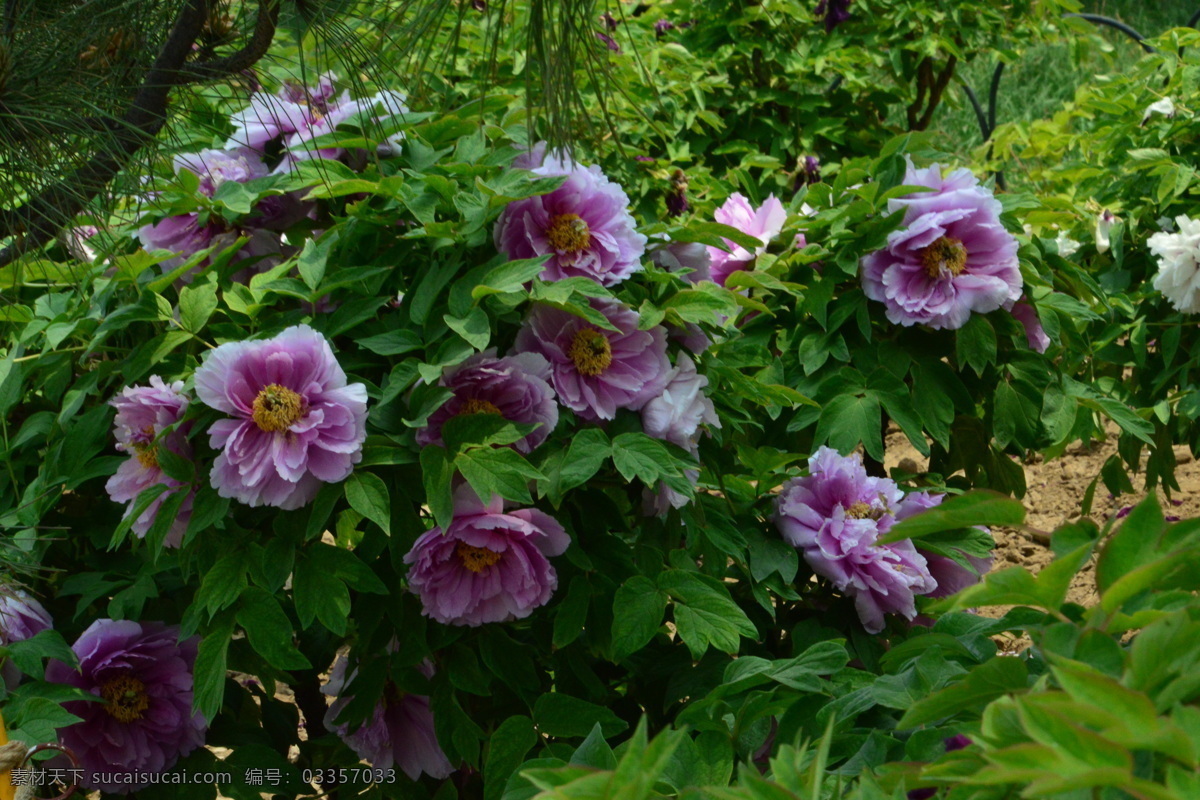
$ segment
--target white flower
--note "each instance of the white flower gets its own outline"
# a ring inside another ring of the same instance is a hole
[[[1081,244],[1077,241],[1072,239],[1064,232],[1060,232],[1055,240],[1058,254],[1064,258],[1068,258],[1079,250]]]
[[[1096,248],[1098,253],[1104,253],[1110,248],[1110,241],[1109,232],[1111,228],[1118,220],[1116,216],[1106,209],[1098,216],[1095,231]]]
[[[1170,97],[1165,97],[1146,107],[1142,121],[1143,126],[1155,112],[1163,115],[1169,119],[1174,117],[1176,113],[1176,108]]]
[[[643,428],[648,435],[671,442],[695,454],[697,450],[698,429],[702,423],[719,429],[720,424],[711,400],[704,395],[703,390],[709,384],[706,376],[698,374],[694,362],[681,356],[677,367],[672,370],[668,384],[660,395],[647,403],[642,410]]]
[[[1165,296],[1174,308],[1185,313],[1200,313],[1200,220],[1193,220],[1183,214],[1175,218],[1179,228],[1178,233],[1159,232],[1149,237],[1148,242],[1149,249],[1157,256],[1160,269],[1153,281],[1153,286]]]

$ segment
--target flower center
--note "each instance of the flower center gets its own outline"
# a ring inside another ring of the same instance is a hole
[[[107,681],[100,688],[101,695],[106,702],[105,710],[120,722],[129,723],[141,718],[150,705],[143,681],[131,675],[125,674]]]
[[[477,414],[484,414],[503,415],[498,407],[489,401],[476,398],[470,398],[462,403],[459,413],[460,415]]]
[[[568,356],[572,361],[580,374],[591,377],[599,376],[609,367],[612,361],[611,346],[607,338],[600,331],[590,328],[586,328],[577,332],[567,352]]]
[[[280,432],[286,430],[304,415],[303,401],[298,393],[277,384],[270,384],[262,389],[252,404],[252,419],[262,431],[269,432]]]
[[[469,545],[461,541],[456,548],[456,553],[460,558],[467,569],[477,574],[501,560],[501,554],[486,548],[477,547]]]
[[[147,469],[155,469],[159,468],[159,464],[157,456],[157,446],[152,444],[134,444],[135,453],[137,458],[143,467]]]
[[[964,245],[960,240],[947,236],[943,236],[918,252],[918,257],[925,271],[929,277],[935,279],[941,276],[943,269],[949,272],[951,276],[958,276],[966,268],[967,251]]]
[[[591,237],[587,223],[577,215],[572,213],[556,215],[550,218],[550,223],[546,233],[547,238],[556,251],[567,253],[576,253],[585,249],[590,245]]]
[[[879,508],[874,508],[866,502],[858,501],[845,508],[845,517],[851,519],[869,519],[878,520],[885,514],[884,510]]]

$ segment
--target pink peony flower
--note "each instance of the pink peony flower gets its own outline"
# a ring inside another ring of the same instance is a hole
[[[1011,313],[1023,326],[1027,339],[1028,347],[1039,353],[1044,353],[1050,344],[1050,340],[1042,325],[1035,309],[1027,300],[1023,299],[1012,306]]]
[[[335,88],[330,73],[318,77],[316,88],[311,90],[295,82],[288,82],[275,96],[260,92],[255,93],[249,106],[234,114],[230,120],[234,127],[234,132],[230,139],[238,144],[261,152],[269,143],[306,128],[325,115],[330,110],[330,100],[335,96]]]
[[[929,571],[938,585],[926,594],[935,598],[947,597],[979,582],[982,575],[986,574],[991,568],[993,560],[991,556],[984,558],[962,554],[973,569],[969,569],[951,558],[923,550],[919,539],[916,543],[916,548],[926,559]],[[934,494],[923,492],[911,492],[904,497],[895,510],[895,520],[899,522],[942,503],[945,494]]]
[[[943,175],[940,165],[918,170],[910,163],[903,184],[929,187],[935,190],[888,200],[889,212],[904,210],[904,227],[889,234],[886,247],[862,259],[862,284],[867,298],[885,303],[887,317],[893,323],[907,326],[922,324],[937,329],[957,329],[964,325],[972,313],[986,313],[1003,307],[1009,308],[1021,297],[1022,281],[1017,258],[1017,240],[1000,224],[1001,205],[966,168]]]
[[[25,591],[0,581],[0,646],[6,645],[31,638],[42,631],[53,627],[53,620],[45,608]],[[0,664],[0,678],[9,692],[15,689],[20,680],[21,672],[10,659],[4,658]]]
[[[299,508],[312,500],[323,482],[343,481],[361,459],[365,432],[367,390],[362,383],[349,384],[324,336],[305,325],[290,327],[271,339],[227,343],[209,352],[194,376],[197,394],[206,405],[236,417],[214,423],[208,432],[211,446],[222,451],[216,458],[211,474],[212,485],[222,497],[230,497],[252,506],[267,505],[287,509]]]
[[[521,353],[501,358],[495,358],[495,349],[471,357],[444,373],[440,385],[450,387],[455,395],[430,416],[427,426],[416,433],[418,445],[442,444],[441,429],[450,418],[464,414],[488,413],[498,415],[509,421],[523,424],[540,423],[539,427],[513,445],[519,452],[528,453],[543,443],[556,426],[559,414],[553,390],[549,385],[550,369],[546,359],[537,353]]]
[[[182,392],[183,382],[177,381],[169,385],[156,375],[149,378],[150,386],[129,386],[109,402],[118,410],[113,424],[118,449],[133,456],[122,464],[106,484],[106,490],[113,501],[128,503],[126,515],[133,512],[138,494],[154,485],[163,484],[171,488],[156,498],[132,524],[131,529],[137,536],[144,537],[153,524],[162,505],[170,495],[184,490],[187,495],[164,540],[165,547],[176,547],[180,545],[189,523],[193,505],[194,489],[165,474],[159,466],[158,456],[161,447],[185,459],[192,459],[192,448],[186,437],[190,422],[162,436],[163,431],[181,420],[189,405],[189,397]]]
[[[80,664],[79,672],[53,659],[45,670],[46,681],[77,687],[99,698],[103,702],[69,701],[62,706],[83,720],[59,731],[61,742],[75,753],[84,771],[83,787],[115,793],[130,793],[151,783],[103,783],[100,775],[120,772],[165,773],[181,758],[203,744],[207,725],[201,713],[193,711],[193,669],[200,637],[178,641],[179,628],[158,623],[101,619],[93,623],[72,646]]]
[[[616,285],[642,269],[641,258],[645,250],[646,237],[637,232],[635,219],[628,213],[629,199],[620,186],[608,180],[598,166],[584,167],[564,159],[561,154],[551,153],[532,172],[539,176],[567,176],[563,185],[548,194],[514,201],[504,209],[494,228],[495,246],[512,260],[551,255],[540,277],[547,282],[577,276],[590,278],[605,286]]]
[[[831,448],[821,447],[809,460],[809,476],[787,481],[776,499],[775,523],[786,541],[799,549],[812,570],[831,581],[837,590],[853,598],[860,619],[868,632],[877,633],[883,630],[885,613],[898,613],[910,620],[916,616],[915,595],[929,593],[937,587],[924,559],[909,540],[880,546],[875,541],[894,524],[896,508],[904,496],[892,480],[867,476],[860,456],[844,457]]]
[[[712,260],[709,247],[697,242],[678,242],[669,240],[665,234],[660,234],[654,238],[661,240],[654,244],[650,254],[652,261],[664,269],[674,272],[686,270],[685,279],[693,283],[711,279]]]
[[[638,329],[638,313],[614,300],[592,299],[590,304],[620,330],[616,331],[603,330],[568,312],[545,305],[536,305],[525,321],[515,341],[514,351],[540,353],[550,364],[550,381],[562,404],[589,421],[612,420],[620,408],[638,410],[666,386],[671,367],[666,352],[666,331],[660,325],[644,331]]]
[[[709,382],[707,377],[698,373],[694,361],[681,355],[678,366],[668,373],[667,383],[661,394],[646,403],[641,410],[644,432],[650,436],[668,441],[696,455],[698,449],[698,438],[701,423],[720,429],[720,423],[711,400],[702,392]]]
[[[444,532],[439,526],[420,536],[403,560],[409,565],[408,586],[421,598],[424,614],[444,624],[472,626],[524,618],[549,601],[557,585],[557,574],[547,558],[563,554],[571,540],[557,520],[534,508],[505,511],[502,499],[495,497],[485,506],[465,484],[456,491],[454,517]]]
[[[751,269],[754,260],[766,251],[768,245],[781,231],[786,219],[786,212],[781,203],[772,193],[758,209],[753,208],[746,197],[734,192],[714,214],[717,222],[734,228],[759,240],[761,244],[753,253],[727,239],[723,240],[729,251],[716,247],[707,247],[711,262],[711,275],[714,282],[724,286],[730,274],[736,271]]]
[[[321,689],[322,693],[335,698],[324,718],[325,727],[334,732],[360,757],[376,769],[385,770],[397,765],[411,780],[417,780],[423,773],[439,780],[447,777],[455,771],[437,741],[429,697],[404,693],[389,682],[369,718],[358,729],[351,731],[347,723],[338,724],[334,721],[354,696],[344,694],[345,685],[353,681],[356,673],[346,674],[348,665],[346,655],[339,655],[331,671],[328,681]],[[427,661],[420,668],[427,678],[433,676],[432,664]]]

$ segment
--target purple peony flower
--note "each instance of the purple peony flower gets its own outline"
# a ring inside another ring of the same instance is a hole
[[[840,24],[850,19],[849,7],[851,0],[820,0],[815,10],[816,16],[824,16],[824,25],[827,33],[831,32]]]
[[[156,498],[130,526],[136,536],[144,537],[152,526],[162,505],[170,495],[184,490],[187,495],[164,540],[165,547],[176,547],[181,544],[190,520],[195,489],[167,475],[160,468],[158,458],[161,447],[184,459],[192,459],[192,448],[186,437],[190,422],[162,436],[164,430],[178,422],[184,415],[191,400],[182,392],[183,382],[177,381],[169,385],[156,375],[149,378],[150,386],[130,386],[109,402],[118,410],[113,423],[118,449],[133,456],[122,464],[106,484],[106,490],[113,501],[127,503],[126,515],[133,512],[138,494],[154,485],[163,484],[171,488]]]
[[[1039,353],[1044,353],[1050,344],[1050,340],[1043,327],[1037,315],[1035,308],[1027,300],[1023,299],[1012,306],[1011,313],[1023,326],[1029,347]]]
[[[566,175],[566,182],[548,194],[510,202],[501,215],[494,230],[495,246],[512,260],[551,255],[541,275],[542,280],[552,281],[577,276],[589,277],[605,286],[614,286],[642,268],[641,259],[648,239],[636,231],[636,223],[628,211],[629,199],[620,186],[608,180],[597,166],[585,167],[562,160],[558,154],[549,154],[542,165],[533,169],[534,174],[544,177]]]
[[[23,590],[0,582],[0,646],[6,645],[31,638],[42,631],[53,627],[53,619],[40,603]],[[9,658],[0,659],[0,678],[9,692],[15,689],[20,680],[21,672]]]
[[[393,91],[385,91],[365,99],[351,100],[348,92],[344,93],[335,101],[329,102],[325,113],[317,117],[286,138],[287,156],[277,168],[277,172],[285,170],[296,162],[317,158],[330,160],[342,158],[347,152],[341,147],[317,147],[311,143],[316,138],[335,132],[338,126],[349,121],[358,114],[377,123],[384,118],[408,113],[404,95]],[[403,134],[395,134],[382,144],[384,157],[399,153]]]
[[[46,681],[74,686],[100,698],[102,702],[72,701],[62,705],[82,720],[59,731],[60,740],[76,754],[84,771],[83,787],[115,793],[128,793],[149,784],[101,783],[96,773],[133,772],[160,773],[169,770],[180,758],[203,744],[207,726],[202,715],[192,710],[194,665],[199,636],[178,642],[179,628],[158,623],[101,619],[93,623],[72,646],[81,666],[79,672],[58,661],[50,661],[45,672]]]
[[[895,523],[895,509],[904,496],[892,480],[867,476],[859,456],[843,457],[831,448],[821,447],[809,460],[809,476],[787,481],[776,499],[776,525],[787,542],[798,548],[815,573],[829,579],[839,591],[853,597],[859,617],[868,632],[877,633],[883,630],[885,613],[900,613],[910,620],[916,616],[914,596],[932,591],[937,587],[924,559],[908,540],[883,546],[874,542]]]
[[[325,337],[305,325],[291,327],[269,340],[231,342],[210,351],[194,375],[197,394],[206,405],[236,417],[215,422],[209,430],[210,446],[221,451],[214,463],[210,480],[221,496],[233,498],[252,506],[267,505],[287,509],[299,508],[312,500],[323,482],[338,482],[349,476],[354,465],[361,460],[365,431],[367,390],[362,383],[349,384]]]
[[[543,356],[531,352],[496,358],[495,349],[470,357],[461,364],[446,371],[440,383],[453,391],[455,395],[430,416],[426,427],[417,432],[416,439],[419,446],[442,445],[441,429],[449,419],[458,415],[485,413],[498,415],[509,421],[523,424],[540,423],[539,427],[513,445],[519,452],[528,453],[543,443],[556,426],[559,414],[553,390],[549,384],[550,366]]]
[[[862,258],[862,284],[868,298],[885,303],[888,320],[907,327],[919,323],[937,329],[960,329],[972,313],[986,313],[1002,307],[1009,308],[1021,297],[1022,279],[1018,264],[1016,239],[1005,230],[999,219],[1001,205],[966,168],[943,175],[939,165],[917,170],[910,162],[903,184],[929,187],[935,190],[889,200],[889,212],[905,210],[904,227],[889,234],[886,247]]]
[[[596,32],[595,35],[598,40],[605,44],[606,47],[611,51],[617,53],[621,53],[621,47],[612,37],[600,32]]]
[[[691,498],[673,489],[664,482],[660,482],[653,488],[644,488],[642,512],[644,516],[666,516],[670,510],[682,508],[691,502]],[[697,486],[699,475],[699,469],[688,469],[683,472],[693,487]]]
[[[199,177],[199,192],[207,197],[213,197],[220,185],[228,181],[243,183],[269,175],[269,170],[259,154],[247,148],[239,148],[229,150],[207,149],[199,152],[179,155],[174,159],[174,170],[177,175],[185,169]]]
[[[242,146],[262,152],[269,143],[306,128],[328,113],[335,90],[331,75],[327,74],[318,78],[316,88],[311,90],[295,82],[287,82],[275,96],[259,92],[254,95],[249,106],[233,115],[230,120],[235,128],[230,140]]]
[[[639,410],[666,385],[671,368],[666,352],[666,330],[659,325],[645,331],[638,329],[638,313],[614,300],[592,299],[590,305],[620,330],[603,330],[568,312],[545,305],[535,305],[516,337],[513,351],[539,353],[550,362],[550,381],[563,405],[588,421],[612,420],[620,408]]]
[[[678,242],[669,240],[665,234],[656,234],[650,255],[652,261],[668,271],[689,270],[683,277],[693,283],[711,279],[711,260],[708,247],[698,242]]]
[[[403,693],[391,682],[386,685],[384,695],[376,705],[370,717],[356,730],[351,731],[348,724],[334,721],[354,696],[342,694],[346,684],[352,682],[356,673],[346,674],[348,663],[345,655],[339,655],[331,671],[328,681],[321,689],[322,693],[335,698],[324,718],[324,727],[334,732],[360,757],[376,769],[385,770],[397,765],[411,780],[416,780],[424,773],[436,779],[444,779],[455,771],[437,741],[429,697]],[[420,668],[427,677],[433,677],[432,665],[427,660]]]
[[[674,23],[669,20],[664,18],[654,23],[654,29],[656,38],[662,38],[668,31],[673,30],[677,27]]]
[[[702,391],[709,383],[707,377],[698,373],[694,361],[681,355],[678,366],[668,373],[667,383],[661,394],[647,402],[641,409],[644,432],[650,436],[668,441],[696,455],[698,449],[698,438],[701,423],[717,428],[721,426],[712,402]]]
[[[734,193],[714,214],[716,221],[737,229],[741,232],[757,239],[762,243],[753,253],[727,239],[723,240],[729,251],[716,247],[708,247],[711,264],[712,281],[724,286],[730,274],[736,271],[749,269],[757,257],[766,251],[768,245],[780,232],[786,219],[786,212],[780,202],[773,194],[756,210],[742,194]]]
[[[668,338],[690,351],[696,355],[701,355],[712,345],[712,341],[696,323],[685,323],[683,327],[667,324]]]
[[[983,558],[962,554],[973,569],[966,567],[949,557],[924,550],[919,539],[916,543],[917,550],[926,560],[929,572],[936,582],[936,588],[925,593],[929,596],[936,598],[947,597],[979,582],[982,576],[991,569],[992,557]],[[898,505],[894,512],[895,521],[899,522],[941,504],[945,497],[945,494],[933,494],[921,491],[908,493]]]
[[[687,198],[687,189],[689,184],[686,174],[680,169],[675,169],[671,179],[671,188],[666,197],[667,217],[679,217],[692,210]]]
[[[514,168],[533,170],[542,166],[546,160],[548,144],[546,141],[539,141],[531,146],[530,149],[518,155],[512,162],[511,167]]]
[[[532,611],[548,602],[557,586],[557,574],[547,558],[563,554],[571,541],[560,524],[548,515],[534,508],[505,511],[501,500],[494,496],[486,506],[464,485],[456,492],[454,516],[445,531],[437,526],[419,537],[403,561],[411,566],[408,576],[409,587],[421,598],[424,614],[444,624],[476,626],[492,622],[504,622],[529,616]]]

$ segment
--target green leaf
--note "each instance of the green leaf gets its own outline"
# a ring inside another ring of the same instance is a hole
[[[443,318],[448,326],[474,348],[481,351],[486,348],[491,336],[490,320],[486,312],[481,308],[477,306],[470,310],[465,317],[459,318],[446,314]]]
[[[616,592],[613,603],[613,619],[611,639],[612,661],[618,663],[647,645],[661,627],[668,600],[667,594],[659,589],[650,579],[640,575],[631,576]]]
[[[1026,690],[1028,675],[1024,660],[1017,658],[997,657],[985,662],[966,675],[962,680],[915,703],[903,716],[897,724],[897,730],[907,730],[974,708],[980,708],[992,699],[1011,693]]]
[[[908,539],[916,539],[939,532],[979,526],[1017,526],[1023,524],[1026,512],[1024,506],[1020,502],[990,490],[973,490],[961,495],[947,498],[939,505],[908,518],[897,524],[876,542],[881,545]]]
[[[309,289],[315,291],[324,279],[327,261],[331,248],[337,237],[336,233],[323,237],[319,242],[315,239],[306,240],[304,247],[297,259],[297,269],[302,280]]]
[[[676,569],[663,571],[658,577],[658,587],[674,600],[674,618],[679,635],[697,660],[702,657],[710,645],[723,652],[734,654],[740,650],[740,636],[757,639],[757,630],[741,608],[732,600],[724,583],[699,573]]]
[[[28,639],[10,642],[3,648],[6,654],[23,674],[41,679],[41,660],[49,658],[53,658],[73,667],[78,663],[77,657],[58,631],[51,629],[44,629]],[[4,660],[0,655],[0,663]]]
[[[614,770],[618,763],[612,749],[605,740],[601,727],[598,722],[572,756],[569,763],[573,766],[584,766],[599,770]]]
[[[260,588],[251,586],[243,592],[239,609],[236,615],[236,621],[245,631],[251,647],[271,665],[282,670],[311,668],[311,664],[296,647],[292,640],[294,632],[291,624],[275,596]]]
[[[642,433],[631,432],[620,434],[612,440],[612,455],[614,466],[626,481],[631,481],[637,478],[647,486],[653,486],[665,475],[679,475],[679,470],[665,468],[675,461],[662,442]]]
[[[325,627],[338,636],[345,635],[351,604],[349,592],[344,582],[329,569],[329,565],[317,558],[306,556],[299,558],[293,577],[293,597],[301,628],[306,629],[318,618]]]
[[[520,424],[512,422],[497,414],[479,413],[466,414],[460,413],[448,419],[442,427],[441,436],[447,448],[452,452],[458,452],[468,445],[480,446],[507,445],[518,441],[540,426],[536,424]]]
[[[554,648],[559,649],[571,644],[583,631],[590,603],[591,589],[589,582],[585,576],[576,576],[571,581],[566,595],[558,606],[554,616],[552,643]]]
[[[594,726],[598,724],[606,737],[617,735],[628,727],[627,723],[608,708],[558,692],[553,692],[542,695],[536,702],[534,709],[534,719],[540,732],[553,737],[586,737]]]
[[[223,702],[225,686],[227,654],[234,627],[234,617],[232,613],[224,613],[217,617],[199,645],[194,670],[194,690],[193,707],[211,722],[220,710]]]
[[[534,258],[510,261],[499,266],[488,272],[472,291],[472,297],[477,299],[492,294],[513,292],[522,290],[525,285],[542,273],[545,263],[550,259],[549,254]]]
[[[537,743],[538,739],[531,719],[525,716],[512,716],[505,720],[488,739],[488,750],[484,764],[484,800],[500,800],[507,782],[521,764],[528,753]]]
[[[977,374],[982,375],[987,365],[995,363],[997,354],[997,338],[994,328],[983,314],[972,314],[965,325],[956,331],[956,351],[958,363],[972,367]]]
[[[558,489],[563,492],[584,484],[595,475],[612,452],[612,445],[604,431],[598,428],[585,428],[577,433],[572,440],[560,471]]]
[[[345,483],[345,496],[353,509],[377,524],[389,536],[391,515],[389,491],[382,479],[372,473],[360,470],[352,473]]]
[[[1064,555],[1045,567],[1035,576],[1023,567],[1014,567],[985,575],[982,581],[934,604],[933,609],[939,612],[945,612],[979,606],[1004,605],[1028,605],[1049,610],[1058,610],[1064,601],[1072,579],[1090,556],[1094,545],[1089,542]]]
[[[842,453],[851,453],[861,443],[872,458],[882,462],[884,455],[882,433],[882,418],[879,400],[873,395],[858,397],[844,394],[836,397],[824,406],[820,413],[814,437],[814,446],[825,443]]]
[[[486,504],[493,495],[518,502],[530,503],[529,482],[537,480],[544,480],[545,476],[511,448],[496,449],[479,449],[461,453],[455,459],[454,463],[475,492]]]
[[[248,563],[244,552],[231,550],[216,561],[214,565],[205,572],[194,602],[211,616],[217,612],[236,603],[247,584],[247,575]]]
[[[1160,555],[1158,544],[1165,527],[1164,518],[1156,496],[1152,492],[1132,510],[1106,544],[1102,550],[1096,564],[1096,581],[1099,591],[1103,594],[1123,575],[1150,562]]]
[[[217,307],[217,284],[214,278],[210,275],[206,281],[202,283],[198,281],[182,289],[179,296],[179,308],[181,325],[188,331],[194,333],[200,332]]]
[[[422,340],[417,332],[409,329],[402,329],[355,340],[356,344],[378,355],[387,356],[398,355],[419,349],[423,346]]]
[[[453,512],[452,481],[455,474],[454,463],[444,447],[428,446],[421,450],[420,461],[427,503],[438,526],[444,529],[450,523]]]

